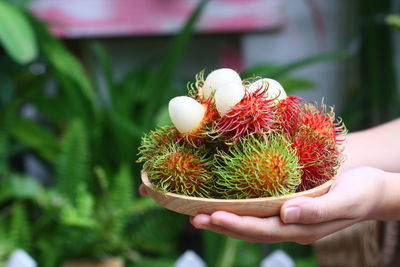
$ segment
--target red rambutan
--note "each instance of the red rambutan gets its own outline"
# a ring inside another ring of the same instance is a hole
[[[329,111],[326,111],[326,106],[322,105],[320,109],[314,105],[310,104],[305,104],[302,111],[300,118],[300,125],[304,125],[308,126],[315,131],[320,135],[324,136],[331,140],[338,145],[343,144],[345,135],[347,131],[344,125],[340,119],[336,123],[335,118],[335,114],[331,106]]]
[[[266,97],[263,90],[259,89],[251,93],[246,93],[243,99],[229,110],[217,123],[215,130],[218,136],[224,137],[232,141],[236,141],[243,137],[253,134],[257,134],[270,132],[274,123],[276,109],[273,100]]]
[[[302,98],[295,96],[289,96],[277,103],[276,108],[276,120],[275,118],[276,123],[273,127],[279,132],[283,132],[289,134],[291,134],[296,127],[299,123],[302,112],[302,106],[304,102]]]
[[[292,138],[292,146],[296,151],[299,158],[299,164],[303,166],[303,170],[302,181],[298,189],[298,191],[308,190],[324,183],[334,177],[341,162],[340,151],[334,142],[326,136],[320,134],[309,126],[304,125],[299,127],[298,127]]]

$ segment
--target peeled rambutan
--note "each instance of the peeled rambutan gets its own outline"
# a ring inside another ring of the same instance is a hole
[[[201,146],[205,143],[212,143],[213,141],[212,135],[214,122],[218,120],[220,116],[216,108],[215,109],[215,104],[209,100],[204,100],[200,102],[206,109],[206,111],[202,121],[200,123],[193,131],[186,133],[180,133],[179,136],[184,139],[195,147]]]
[[[310,189],[320,185],[333,178],[336,174],[341,162],[341,154],[335,142],[327,136],[320,134],[319,132],[307,125],[302,125],[296,129],[296,131],[292,139],[292,146],[296,151],[299,158],[299,163],[303,168],[302,181],[297,191],[301,191]]]
[[[195,99],[185,96],[179,96],[170,100],[168,107],[170,119],[179,133],[180,138],[185,140],[194,146],[199,146],[206,142],[210,138],[209,134],[212,128],[212,123],[216,120],[218,113],[215,108],[215,104],[210,99],[199,102]]]
[[[164,149],[163,154],[158,156],[146,166],[145,170],[148,174],[151,182],[156,188],[165,192],[170,192],[189,196],[204,197],[212,197],[214,177],[211,169],[214,161],[212,157],[207,157],[205,152],[198,148],[193,149],[187,145],[172,144]]]
[[[216,125],[215,130],[218,136],[227,138],[227,139],[235,142],[244,137],[250,135],[270,132],[274,123],[276,109],[273,100],[267,98],[262,89],[259,89],[251,93],[246,93],[243,99],[229,110],[225,115],[220,118]]]
[[[295,150],[291,147],[290,142],[282,136],[274,135],[263,135],[261,136],[249,135],[232,144],[228,152],[220,152],[217,157],[216,177],[216,182],[218,190],[223,197],[241,199],[283,195],[295,192],[301,181],[302,170],[298,162],[298,158]]]

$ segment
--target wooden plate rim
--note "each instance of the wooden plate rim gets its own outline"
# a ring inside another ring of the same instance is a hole
[[[151,182],[149,181],[147,173],[143,170],[141,173],[141,178],[144,185],[151,190],[165,197],[193,201],[205,202],[222,203],[220,204],[233,202],[236,203],[242,202],[244,201],[250,203],[254,202],[271,201],[281,201],[303,196],[312,196],[316,193],[322,191],[328,191],[330,186],[331,186],[335,179],[333,178],[321,185],[311,189],[304,191],[294,193],[283,196],[275,197],[250,198],[248,199],[228,199],[206,198],[196,197],[181,195],[169,192],[165,193],[155,188]]]

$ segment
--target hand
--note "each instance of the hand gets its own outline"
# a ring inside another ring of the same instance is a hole
[[[322,196],[313,198],[309,197],[300,197],[288,201],[281,207],[280,216],[262,218],[247,216],[240,216],[222,211],[217,211],[210,215],[200,214],[190,219],[194,227],[201,229],[205,229],[250,242],[274,243],[291,241],[303,244],[308,244],[332,233],[347,227],[361,220],[374,219],[375,213],[379,208],[385,184],[385,176],[383,171],[369,167],[362,167],[349,170],[338,176],[328,192]]]
[[[139,187],[139,194],[142,196],[148,196],[148,194],[146,190],[144,185],[142,183]]]

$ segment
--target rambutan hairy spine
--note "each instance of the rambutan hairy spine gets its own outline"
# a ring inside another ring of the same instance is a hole
[[[274,135],[265,135],[259,136],[251,135],[240,140],[232,145],[228,152],[220,152],[217,157],[216,177],[216,183],[222,196],[226,198],[234,198],[238,199],[285,195],[295,192],[298,186],[301,182],[302,171],[295,150],[291,148],[290,142],[282,136]]]
[[[145,169],[148,173],[150,181],[155,187],[164,192],[170,192],[183,195],[208,198],[212,197],[213,191],[214,176],[212,170],[214,159],[210,157],[200,148],[193,149],[187,145],[171,144],[164,150],[162,155],[160,155],[153,161],[148,164]]]
[[[310,189],[320,185],[333,178],[337,173],[337,171],[342,161],[341,154],[337,145],[330,139],[326,136],[320,134],[310,127],[306,125],[304,125],[297,128],[297,130],[292,139],[292,146],[296,151],[299,158],[299,162],[303,167],[302,181],[297,191],[302,191]]]
[[[216,126],[215,131],[219,137],[224,137],[234,142],[238,141],[241,138],[249,135],[267,133],[271,131],[274,121],[276,109],[273,100],[267,98],[261,88],[251,93],[246,93],[243,99],[229,110],[225,115],[221,117]]]
[[[138,155],[139,157],[137,161],[139,163],[144,163],[144,169],[148,163],[152,161],[158,156],[163,155],[165,148],[171,145],[180,141],[179,133],[175,127],[169,126],[162,126],[150,131],[142,137]]]

